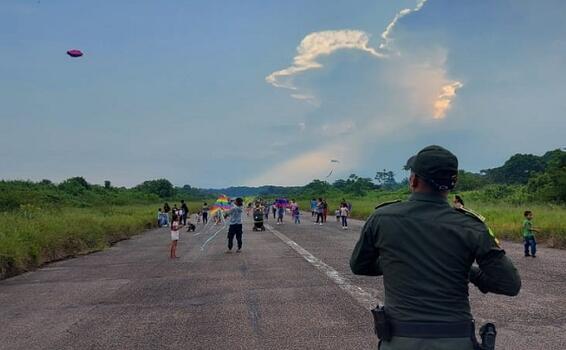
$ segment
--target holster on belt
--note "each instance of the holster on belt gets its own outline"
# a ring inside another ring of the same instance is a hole
[[[497,333],[495,325],[492,323],[487,323],[480,327],[480,331],[479,331],[482,342],[481,347],[482,350],[493,350],[495,349],[495,345],[496,335]]]
[[[480,328],[481,346],[477,341],[475,333],[475,325],[473,320],[453,322],[409,322],[393,320],[387,316],[384,306],[379,305],[371,310],[374,320],[374,330],[379,339],[383,341],[390,341],[393,336],[413,338],[438,339],[443,338],[469,338],[473,343],[475,348],[479,350],[495,350],[495,345],[496,330],[494,323],[487,323]]]
[[[386,315],[384,306],[377,305],[377,307],[371,310],[374,320],[374,331],[377,336],[380,340],[386,341],[390,341],[392,337],[391,326],[388,319]]]

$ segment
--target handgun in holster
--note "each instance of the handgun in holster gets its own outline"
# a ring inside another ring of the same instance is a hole
[[[495,348],[496,334],[497,334],[495,325],[492,323],[485,323],[480,329],[479,333],[482,341],[481,348],[483,350],[494,350]]]
[[[384,306],[377,305],[377,307],[371,310],[374,320],[374,329],[375,333],[380,340],[385,341],[390,341],[392,337],[391,329],[391,325],[386,315]]]

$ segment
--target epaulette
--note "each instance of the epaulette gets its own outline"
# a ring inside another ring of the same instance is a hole
[[[467,215],[472,217],[482,222],[483,223],[485,223],[486,219],[485,217],[478,213],[472,210],[465,208],[456,208],[456,210]]]
[[[397,203],[403,201],[399,199],[397,200],[396,200],[384,202],[376,206],[375,209],[376,209],[392,204]]]
[[[484,223],[491,238],[495,244],[495,245],[499,247],[500,246],[500,242],[495,235],[495,234],[492,229],[488,226],[486,222],[486,218],[480,214],[476,212],[466,208],[456,208],[456,210],[467,215],[476,219],[483,223]]]

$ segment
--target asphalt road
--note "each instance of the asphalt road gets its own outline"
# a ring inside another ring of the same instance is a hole
[[[364,304],[335,281],[343,277],[355,289],[380,299],[383,290],[380,278],[354,276],[349,272],[348,259],[360,231],[361,222],[351,220],[349,231],[341,230],[335,221],[322,226],[313,225],[309,216],[304,216],[302,225],[292,225],[288,216],[284,225],[272,226],[277,232],[252,232],[250,223],[245,224],[243,253],[226,253],[226,227],[211,225],[197,228],[197,234],[182,232],[178,250],[179,260],[168,259],[169,233],[167,229],[151,230],[98,253],[51,264],[39,270],[0,282],[0,349],[350,349],[377,349],[377,341],[372,332],[371,317]],[[498,349],[566,349],[566,252],[540,247],[537,259],[522,257],[522,245],[504,242],[504,247],[519,269],[523,280],[523,287],[519,296],[514,298],[482,294],[470,287],[474,315],[479,319],[495,321],[498,326]],[[309,251],[310,257],[301,256],[297,251]],[[320,261],[332,272],[321,270]],[[294,247],[280,237],[296,242]]]

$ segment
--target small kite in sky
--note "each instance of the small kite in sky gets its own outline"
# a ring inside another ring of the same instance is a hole
[[[74,57],[74,58],[83,56],[83,52],[77,49],[71,49],[66,52],[70,57]]]
[[[335,169],[335,167],[334,165],[330,172],[325,178],[326,179],[330,177],[333,173]],[[332,159],[331,158],[330,163],[340,163],[340,161],[336,159]]]

